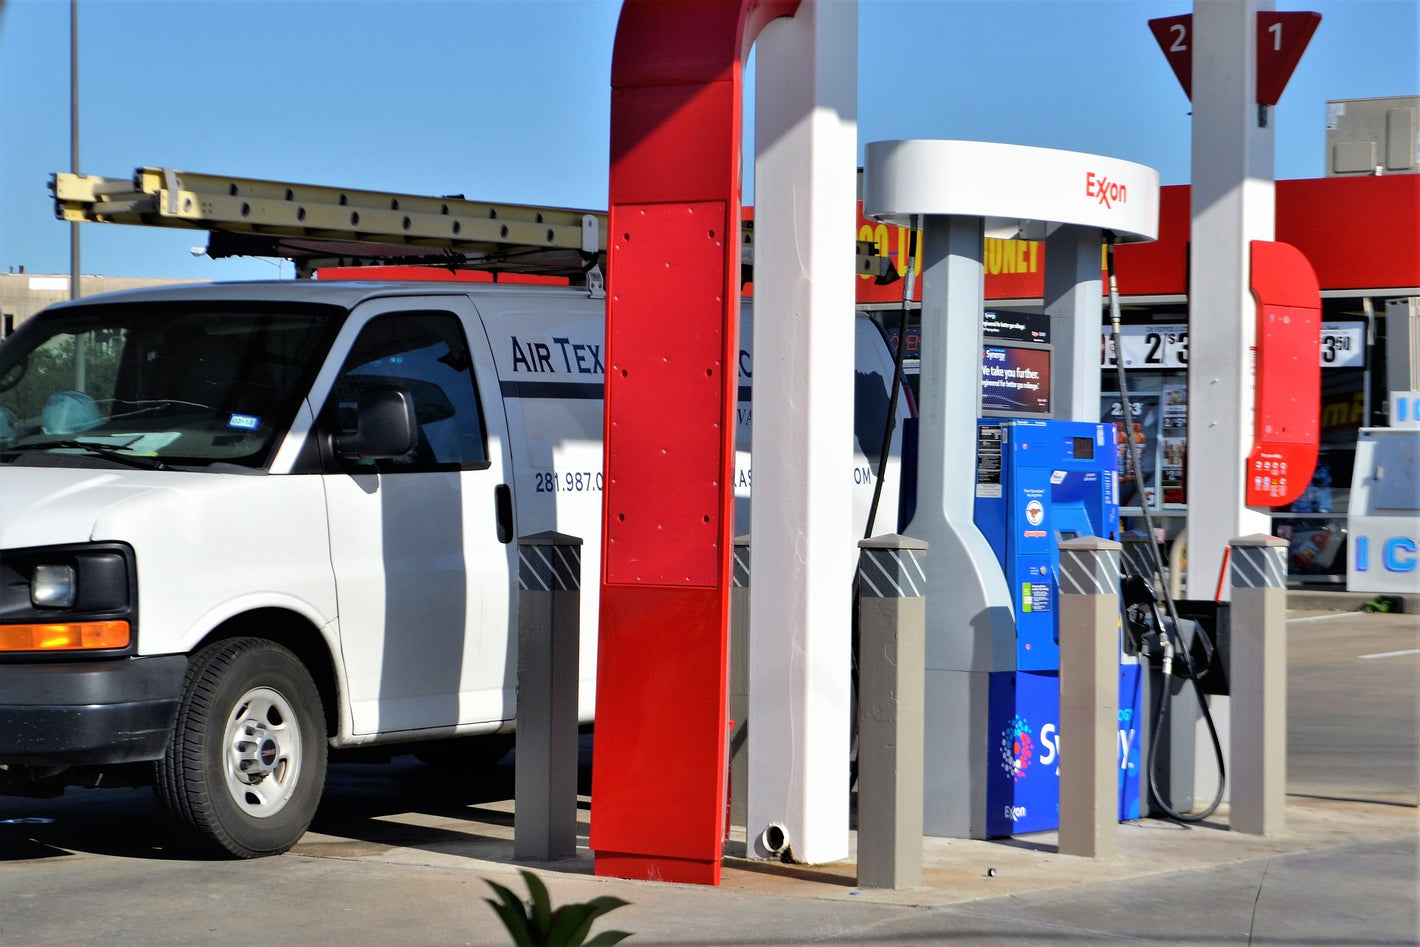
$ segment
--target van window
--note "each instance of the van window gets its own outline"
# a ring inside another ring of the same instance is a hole
[[[0,346],[0,462],[93,465],[99,455],[105,465],[203,467],[216,463],[264,466],[275,449],[276,438],[287,429],[335,331],[341,311],[329,306],[310,307],[234,302],[173,302],[80,305],[49,311],[25,323]]]
[[[418,425],[418,447],[413,454],[395,460],[355,464],[396,472],[456,467],[462,469],[487,467],[489,460],[483,418],[466,341],[459,318],[447,312],[401,312],[377,316],[361,330],[336,380],[324,412],[328,429],[349,433],[354,430],[358,403],[363,393],[378,388],[398,387],[412,394]]]

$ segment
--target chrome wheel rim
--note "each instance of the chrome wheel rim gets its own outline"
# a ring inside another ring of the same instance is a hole
[[[268,818],[279,812],[290,800],[298,784],[302,763],[302,740],[295,713],[289,701],[277,691],[265,686],[249,689],[237,702],[227,720],[225,746],[225,783],[231,798],[242,811],[255,818]]]

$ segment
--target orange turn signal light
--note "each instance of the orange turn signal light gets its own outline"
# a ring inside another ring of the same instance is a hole
[[[127,648],[131,635],[129,622],[119,620],[112,621],[36,624],[0,625],[0,651],[32,651],[39,652]]]

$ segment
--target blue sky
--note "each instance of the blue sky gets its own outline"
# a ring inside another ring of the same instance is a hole
[[[337,186],[597,209],[606,206],[610,62],[619,2],[597,0],[79,0],[80,170],[125,178],[139,165]],[[1191,0],[859,0],[859,145],[888,138],[961,138],[1054,147],[1114,156],[1158,168],[1164,184],[1188,182],[1190,107],[1145,24],[1148,19],[1191,11]],[[0,0],[0,272],[68,273],[68,226],[55,219],[45,184],[51,172],[69,169],[69,3],[65,0]],[[1321,12],[1321,24],[1275,112],[1277,178],[1323,175],[1326,100],[1420,94],[1420,0],[1330,0],[1295,6],[1279,0],[1277,9]],[[206,242],[202,233],[90,224],[82,232],[83,269],[104,275],[241,279],[277,276],[274,262],[193,258],[187,248]]]

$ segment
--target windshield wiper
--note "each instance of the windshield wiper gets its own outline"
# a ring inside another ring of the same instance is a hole
[[[149,470],[167,470],[172,468],[156,458],[139,454],[125,453],[123,448],[117,448],[91,442],[72,439],[58,439],[54,440],[13,445],[0,449],[0,453],[8,453],[57,449],[81,449],[133,468]]]

